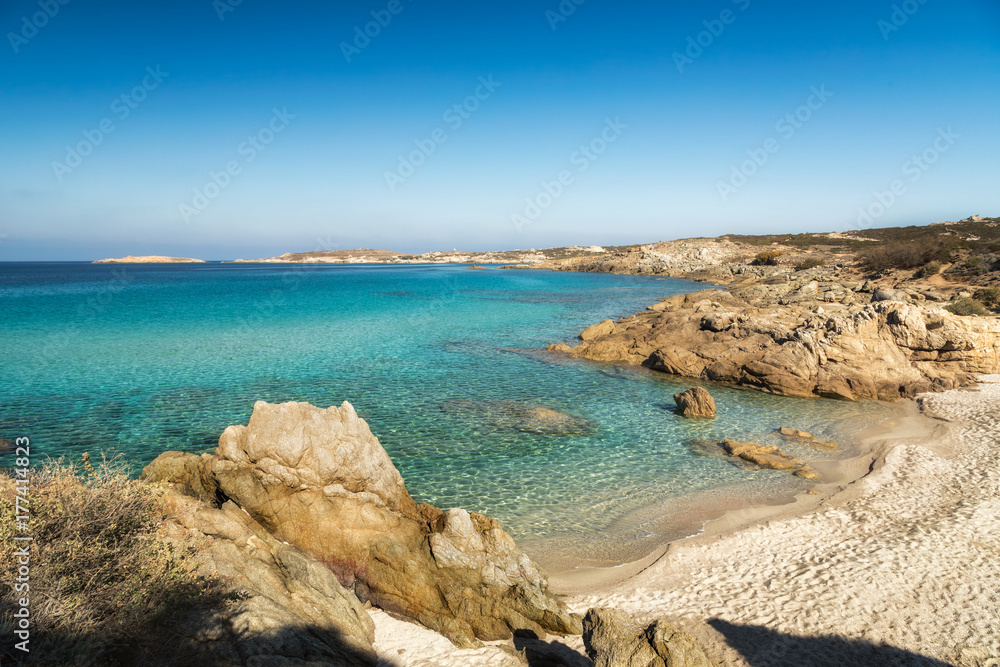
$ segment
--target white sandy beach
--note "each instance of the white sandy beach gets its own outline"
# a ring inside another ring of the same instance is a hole
[[[751,514],[723,519],[703,535],[673,543],[650,565],[627,579],[609,585],[598,576],[589,590],[577,582],[568,604],[580,614],[595,606],[611,606],[627,612],[643,623],[664,616],[697,638],[710,658],[719,665],[802,665],[953,664],[973,667],[1000,666],[1000,402],[1000,375],[984,376],[977,390],[957,390],[920,397],[924,414],[942,421],[934,429],[911,421],[883,436],[879,450],[886,452],[865,476],[803,513],[767,512],[770,518],[744,522]],[[375,610],[376,649],[386,665],[455,667],[522,664],[505,647],[493,644],[477,650],[459,650],[438,634]],[[515,640],[517,646],[554,651],[573,664],[588,665],[581,637],[547,638],[543,641]]]

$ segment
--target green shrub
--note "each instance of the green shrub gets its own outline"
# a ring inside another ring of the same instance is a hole
[[[938,261],[932,261],[922,267],[914,274],[914,278],[924,278],[940,274],[943,264]]]
[[[951,262],[953,250],[951,246],[946,243],[942,243],[940,239],[919,239],[911,241],[896,241],[859,253],[859,259],[862,267],[868,270],[876,272],[892,269],[915,269],[926,265],[932,262]]]
[[[825,262],[822,258],[814,257],[809,257],[794,266],[796,271],[800,271],[807,270],[812,268],[824,266]]]
[[[1000,308],[1000,287],[994,287],[978,290],[972,298],[990,308],[996,309]]]
[[[755,266],[776,266],[778,263],[777,259],[784,254],[783,252],[774,250],[767,250],[769,251],[764,251],[757,254],[751,264]]]
[[[982,303],[973,299],[965,298],[945,306],[945,309],[956,315],[965,316],[983,316],[989,313]]]
[[[131,478],[119,459],[106,460],[95,469],[85,460],[83,467],[62,459],[39,465],[29,476],[30,542],[31,657],[39,664],[84,665],[109,665],[132,662],[125,656],[165,636],[163,626],[188,610],[221,597],[214,584],[195,577],[193,562],[180,547],[171,546],[162,534],[162,515],[157,506],[163,491]],[[13,581],[17,565],[13,536],[25,534],[15,521],[14,480],[0,475],[0,571],[5,582]],[[0,598],[4,611],[13,610],[20,594],[7,585]],[[5,637],[13,637],[12,617],[6,612],[0,618],[0,632]]]

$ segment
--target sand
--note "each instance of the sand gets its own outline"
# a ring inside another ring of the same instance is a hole
[[[878,435],[870,472],[853,483],[842,484],[810,503],[807,499],[782,509],[741,510],[706,526],[705,534],[676,542],[629,568],[620,568],[612,575],[553,582],[553,588],[574,593],[567,601],[580,614],[594,606],[618,607],[644,622],[664,616],[697,638],[713,662],[722,665],[937,665],[1000,666],[1000,376],[985,376],[977,391],[957,390],[917,398],[924,417],[913,416]],[[459,650],[434,632],[375,611],[376,648],[385,665],[458,667],[520,664],[500,642],[472,650]],[[517,648],[557,652],[572,664],[587,665],[580,637],[550,638],[545,641],[514,640]]]

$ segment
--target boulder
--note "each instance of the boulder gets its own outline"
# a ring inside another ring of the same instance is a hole
[[[166,538],[188,549],[198,564],[196,574],[218,581],[224,594],[186,612],[166,644],[141,662],[146,665],[209,664],[218,666],[320,664],[342,667],[374,667],[379,662],[373,649],[374,625],[355,594],[342,586],[329,568],[292,546],[280,542],[236,505],[226,501],[220,508],[171,492],[164,501]],[[198,456],[186,455],[195,466]]]
[[[213,504],[217,501],[218,488],[212,475],[211,467],[214,457],[208,454],[198,455],[176,451],[167,451],[160,455],[143,469],[141,479],[151,483],[163,483],[185,495],[194,497],[206,503]]]
[[[784,452],[775,445],[766,445],[750,442],[742,442],[726,439],[720,443],[724,450],[730,455],[763,468],[791,471],[797,476],[807,479],[816,479],[817,475],[799,459]]]
[[[692,636],[676,629],[665,620],[659,619],[644,629],[623,612],[608,608],[591,608],[583,620],[583,637],[587,653],[593,662],[594,667],[710,667],[711,664]]]
[[[714,400],[707,390],[700,387],[694,387],[673,396],[676,405],[678,414],[685,416],[705,418],[714,418],[716,415],[716,405]]]
[[[359,599],[437,630],[461,646],[476,646],[480,640],[506,640],[516,629],[537,633],[580,634],[580,617],[569,613],[561,601],[548,592],[546,577],[493,518],[455,508],[446,512],[414,501],[384,449],[349,403],[323,410],[304,403],[270,404],[258,401],[247,426],[230,426],[221,437],[207,479],[202,477],[206,459],[168,453],[147,467],[147,479],[158,479],[194,497],[206,498],[213,483],[216,503],[231,501],[278,541],[290,545],[329,568],[343,586],[355,592]]]

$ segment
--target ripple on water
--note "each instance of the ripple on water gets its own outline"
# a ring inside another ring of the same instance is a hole
[[[659,530],[640,510],[674,499],[722,489],[747,496],[806,486],[786,473],[738,468],[724,457],[699,455],[689,443],[730,438],[774,442],[801,459],[819,456],[804,444],[776,438],[773,429],[788,425],[839,441],[856,425],[882,419],[886,410],[879,405],[782,398],[712,386],[720,417],[711,421],[685,419],[673,413],[672,395],[692,384],[640,369],[572,360],[540,351],[548,343],[573,340],[577,332],[596,321],[637,312],[658,299],[703,287],[688,282],[644,277],[519,271],[467,271],[462,267],[316,267],[298,274],[288,267],[226,265],[143,267],[118,283],[107,266],[67,265],[21,265],[0,275],[0,303],[7,314],[0,369],[17,380],[0,386],[0,438],[30,436],[41,454],[59,455],[114,448],[140,467],[167,448],[198,452],[214,446],[226,425],[247,423],[254,401],[306,401],[324,407],[350,400],[381,440],[417,499],[445,507],[461,506],[497,517],[517,539],[576,538],[621,528],[638,540]],[[100,308],[84,307],[101,293]]]

